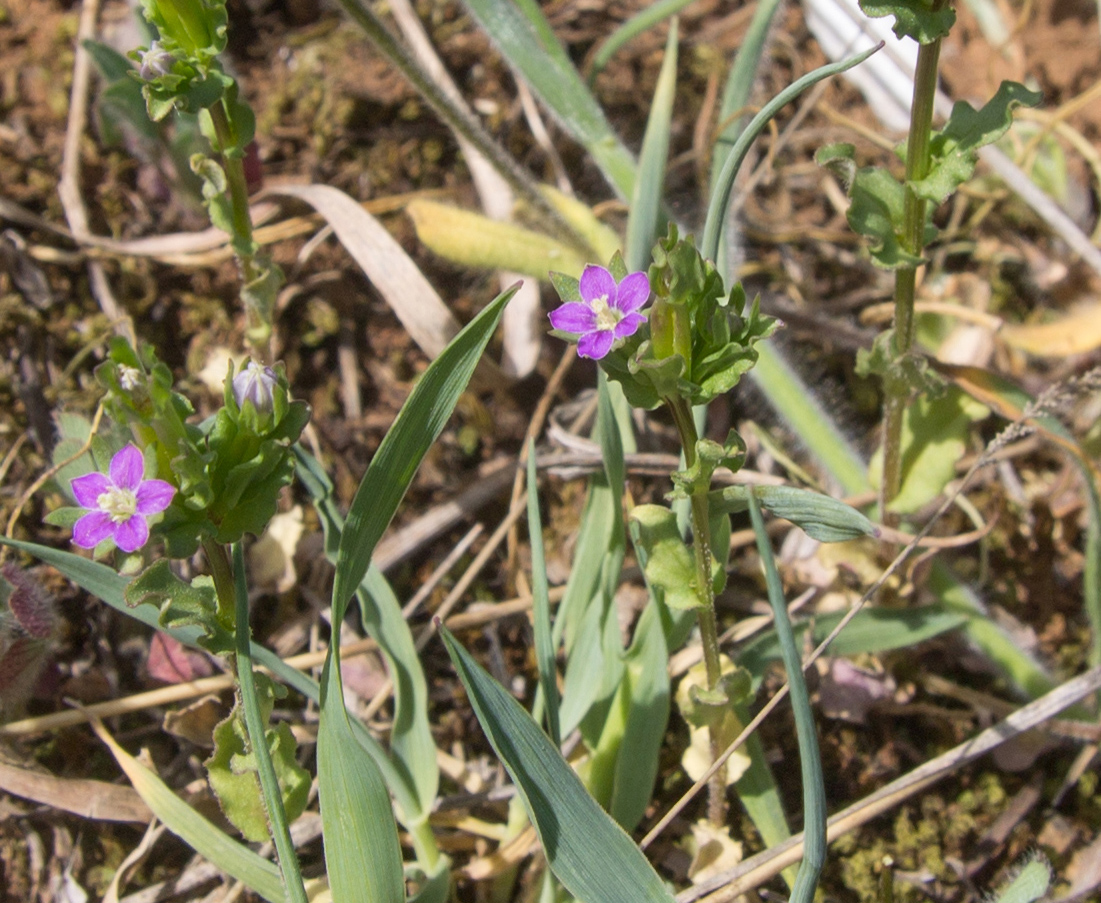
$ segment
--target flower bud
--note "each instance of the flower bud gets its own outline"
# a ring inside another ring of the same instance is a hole
[[[250,402],[258,414],[270,413],[274,406],[274,391],[278,383],[278,376],[271,367],[262,367],[254,361],[249,361],[246,367],[234,376],[232,382],[233,393],[239,407],[243,409],[246,402]]]
[[[148,50],[139,51],[140,66],[139,71],[140,77],[145,81],[152,81],[158,77],[168,75],[176,61],[175,57],[163,47],[159,41],[154,41]]]

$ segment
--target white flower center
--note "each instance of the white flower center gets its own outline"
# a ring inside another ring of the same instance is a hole
[[[133,491],[118,487],[113,487],[97,497],[97,507],[111,516],[112,521],[116,523],[124,523],[136,514],[137,500]]]
[[[596,318],[596,331],[603,331],[613,330],[622,318],[622,313],[618,310],[609,306],[606,294],[590,301],[590,307]]]
[[[140,384],[141,373],[137,368],[121,365],[119,368],[119,383],[121,388],[128,392],[132,391]]]

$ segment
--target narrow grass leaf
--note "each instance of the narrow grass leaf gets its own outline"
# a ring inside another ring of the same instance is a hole
[[[428,367],[400,411],[373,458],[352,502],[340,540],[333,591],[333,624],[339,624],[353,593],[366,575],[375,546],[392,518],[424,455],[443,429],[485,349],[508,302],[515,291],[515,287],[499,295],[469,323]]]
[[[203,857],[271,903],[284,903],[285,897],[282,880],[278,869],[274,864],[225,834],[180,798],[154,773],[125,751],[107,732],[99,720],[95,718],[92,722],[93,729],[109,749],[134,788],[156,816],[172,831]]]
[[[322,699],[317,741],[318,780],[327,873],[333,899],[342,903],[405,903],[402,856],[388,792],[378,768],[372,759],[355,739],[345,707],[338,660],[331,648],[322,676]]]
[[[503,57],[524,79],[540,99],[573,137],[583,145],[619,195],[624,198],[632,197],[636,175],[634,158],[612,129],[602,110],[557,40],[538,7],[527,2],[523,9],[511,0],[465,0],[465,6],[500,49]]]
[[[756,496],[749,497],[749,511],[765,576],[769,600],[774,613],[775,629],[784,663],[796,727],[803,791],[804,829],[803,856],[790,897],[790,903],[812,903],[826,855],[826,826],[827,816],[823,773],[815,723],[805,679],[801,655],[789,620],[780,577],[776,566],[771,544]]]
[[[724,163],[721,172],[713,184],[703,238],[700,248],[705,257],[712,260],[716,258],[722,224],[724,223],[735,179],[752,143],[781,108],[821,80],[849,69],[866,59],[878,49],[878,46],[841,62],[824,66],[816,69],[799,79],[766,104],[739,136]]]
[[[311,205],[326,219],[338,239],[390,306],[411,337],[430,358],[436,358],[459,329],[459,324],[437,293],[402,247],[379,222],[351,197],[333,186],[316,185],[282,185],[270,192],[297,198]]]
[[[652,800],[662,744],[670,711],[670,683],[668,669],[668,651],[657,601],[652,596],[637,623],[631,645],[625,657],[624,681],[628,702],[628,713],[617,758],[613,789],[609,810],[614,819],[626,830],[631,831],[638,825]]]
[[[131,607],[126,604],[124,593],[129,580],[105,565],[66,551],[31,543],[0,537],[0,543],[25,552],[54,567],[68,579],[122,614],[138,621],[155,630],[161,630],[188,647],[198,649],[199,627],[165,629],[160,626],[158,609],[152,603]],[[416,800],[403,772],[396,768],[387,753],[362,725],[357,722],[351,726],[360,743],[369,753],[382,773],[400,808],[407,812],[417,812]],[[284,683],[315,702],[321,701],[319,684],[304,673],[288,665],[272,651],[254,642],[250,646],[254,660],[270,671]]]
[[[482,669],[445,628],[440,632],[481,724],[497,754],[511,776],[538,834],[551,870],[573,896],[588,903],[672,903],[673,897],[635,843],[594,800],[559,752],[522,707]]]
[[[651,247],[655,240],[661,215],[662,189],[665,184],[665,171],[668,159],[672,113],[675,97],[678,50],[678,26],[675,18],[671,24],[661,69],[655,89],[639,158],[638,175],[631,198],[627,227],[625,256],[628,269],[632,271],[644,270],[649,262]]]
[[[531,552],[532,590],[535,645],[539,682],[546,713],[549,736],[556,747],[561,747],[561,736],[559,720],[559,698],[556,679],[555,648],[552,637],[548,582],[546,572],[540,508],[539,504],[535,445],[532,439],[528,448],[527,478],[528,504],[527,508],[529,537]]]
[[[599,47],[593,56],[589,67],[588,82],[590,86],[594,85],[596,77],[607,65],[610,60],[622,47],[641,34],[657,26],[666,19],[674,16],[690,4],[693,0],[657,0],[620,25]]]
[[[964,625],[968,619],[968,614],[951,609],[941,602],[908,609],[865,608],[857,614],[830,646],[830,654],[840,656],[879,652],[908,647]],[[738,655],[738,663],[750,672],[757,688],[768,665],[781,657],[781,647],[775,631],[770,629],[745,645]],[[817,646],[846,615],[843,611],[814,617],[812,641]],[[800,643],[808,625],[804,623],[793,626]]]

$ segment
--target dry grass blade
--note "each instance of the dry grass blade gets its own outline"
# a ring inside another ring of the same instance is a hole
[[[0,788],[8,793],[87,818],[101,821],[130,822],[144,824],[152,820],[153,814],[133,788],[92,780],[66,779],[0,762]]]
[[[270,193],[294,197],[312,206],[326,219],[339,240],[387,302],[411,337],[429,358],[436,358],[460,329],[460,325],[435,290],[393,237],[353,199],[342,191],[325,185],[287,186],[271,189]]]

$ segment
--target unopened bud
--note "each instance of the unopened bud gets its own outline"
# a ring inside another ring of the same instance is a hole
[[[274,390],[278,383],[278,376],[272,368],[261,366],[254,361],[250,361],[247,366],[233,377],[232,384],[235,399],[239,407],[243,408],[246,401],[251,402],[258,414],[271,412],[274,404]]]

